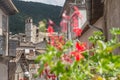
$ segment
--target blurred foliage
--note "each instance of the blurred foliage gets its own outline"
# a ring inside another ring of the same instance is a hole
[[[46,67],[44,65],[47,63],[47,66],[49,66],[50,71],[56,75],[60,80],[120,80],[120,55],[115,55],[113,51],[117,48],[120,47],[120,42],[115,39],[114,37],[109,41],[105,42],[104,40],[104,36],[103,36],[102,32],[94,32],[93,36],[92,36],[89,38],[91,41],[95,46],[90,49],[88,49],[82,52],[79,53],[82,53],[84,56],[84,58],[79,61],[77,61],[69,54],[71,50],[75,50],[74,49],[73,45],[74,46],[72,41],[67,41],[61,50],[59,50],[55,47],[50,45],[48,45],[46,52],[46,53],[39,55],[37,59],[36,60],[37,64],[38,62],[40,66],[43,66],[38,72],[41,73],[41,70],[44,70]],[[119,29],[112,29],[110,30],[113,36],[118,36],[120,31]],[[68,58],[72,59],[72,63],[69,63],[69,59],[67,58],[68,63],[62,60],[61,59],[63,55],[71,56]]]
[[[46,32],[47,24],[47,20],[43,19],[44,20],[39,21],[39,30],[42,32]]]

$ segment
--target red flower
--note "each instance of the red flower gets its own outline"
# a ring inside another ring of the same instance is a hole
[[[75,51],[71,52],[72,57],[73,56],[76,56],[77,52],[78,51]]]
[[[77,17],[73,17],[72,19],[71,26],[74,27],[79,27],[79,22]]]
[[[86,48],[86,44],[84,43],[80,44],[79,42],[76,42],[76,50],[72,52],[71,53],[72,56],[74,56],[76,61],[80,61],[79,60],[84,58],[84,57],[81,52],[82,50],[83,52]]]
[[[53,27],[49,25],[47,31],[49,34],[52,34],[54,31]]]
[[[79,19],[78,18],[82,19],[81,13],[80,12],[78,8],[78,7],[75,6],[73,7],[74,11],[72,15],[71,14],[72,22],[71,26],[75,27],[79,27],[79,20],[78,22]]]
[[[69,17],[66,13],[68,12],[64,11],[62,15],[62,18],[68,20],[70,19],[70,15]]]
[[[84,58],[84,56],[83,55],[79,53],[79,54],[75,56],[76,61],[81,61],[79,60]]]
[[[65,40],[64,40],[63,36],[60,36],[59,39],[60,42],[63,46],[65,44]]]
[[[85,57],[81,54],[82,53],[78,51],[74,51],[70,53],[72,54],[70,55],[74,56],[76,61],[79,61]]]
[[[84,51],[86,48],[86,43],[81,43],[81,44],[78,42],[76,42],[76,49],[79,51]]]
[[[49,79],[52,78],[52,80],[55,80],[56,76],[55,74],[48,74],[47,76]]]
[[[62,28],[62,32],[66,32],[67,31],[68,21],[70,18],[70,17],[66,15],[66,11],[64,11],[62,15],[62,22],[61,20],[60,25]]]
[[[73,29],[73,33],[74,32],[76,36],[80,36],[82,32],[82,29],[78,28],[79,27],[74,27]]]
[[[68,22],[67,21],[63,19],[60,23],[60,25],[62,28],[62,32],[66,32],[67,30]]]
[[[54,23],[53,21],[49,19],[48,23],[48,27],[47,32],[49,33],[48,36],[52,36],[52,34],[54,31],[53,27],[51,27],[55,24]]]
[[[81,18],[82,20],[82,16],[77,6],[75,6],[73,7],[74,11],[72,15],[72,17],[75,17],[76,16]]]

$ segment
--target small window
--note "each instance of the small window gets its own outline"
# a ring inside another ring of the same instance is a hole
[[[0,36],[0,54],[3,54],[3,38],[4,37]]]
[[[37,28],[36,33],[39,33],[39,29],[38,30]]]
[[[30,50],[29,49],[25,49],[25,53],[28,54],[30,53]]]
[[[85,0],[75,0],[75,3],[80,4],[85,4]]]
[[[38,35],[35,36],[38,37]]]

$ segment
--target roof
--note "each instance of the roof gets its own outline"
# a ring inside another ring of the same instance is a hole
[[[70,9],[69,5],[70,7],[69,3],[71,3],[75,0],[65,0],[64,6],[63,7],[60,13],[60,18],[65,9],[67,11],[67,15],[70,11]]]
[[[33,48],[34,48],[34,44],[29,42],[20,42],[20,47]]]
[[[46,49],[47,43],[47,41],[45,40],[40,42],[36,44],[35,45],[36,49],[40,49],[38,50],[44,49],[42,50]]]
[[[0,7],[5,13],[9,15],[13,15],[19,12],[11,0],[0,0]]]

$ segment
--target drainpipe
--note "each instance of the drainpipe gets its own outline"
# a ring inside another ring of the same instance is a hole
[[[103,16],[104,20],[104,29],[105,41],[109,40],[108,39],[108,35],[107,24],[107,1],[105,0],[104,3],[104,12]]]
[[[9,69],[10,65],[9,67],[9,62],[7,62],[8,67],[7,72],[8,70],[8,80],[9,80],[10,75],[9,74]]]

